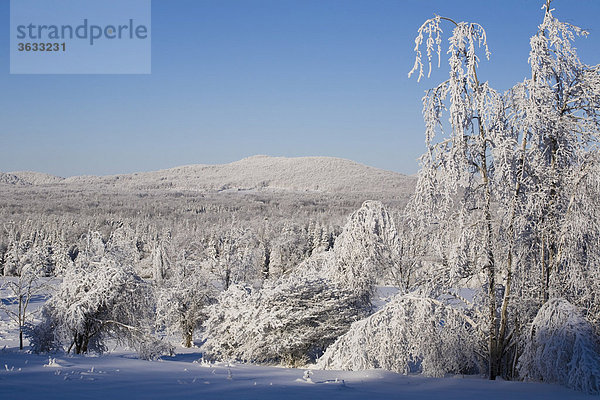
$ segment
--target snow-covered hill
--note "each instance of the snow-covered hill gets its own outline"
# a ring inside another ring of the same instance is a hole
[[[36,185],[55,184],[60,182],[64,180],[64,178],[44,173],[28,171],[11,172],[10,174],[15,176],[19,179],[27,184]]]
[[[105,176],[77,176],[64,179],[50,175],[28,172],[4,174],[13,178],[14,182],[7,178],[4,183],[37,185],[44,184],[108,187],[138,190],[161,189],[203,191],[288,191],[338,193],[358,192],[365,193],[411,193],[414,187],[416,178],[363,165],[349,160],[329,157],[302,157],[294,158],[259,156],[254,156],[231,163],[219,165],[191,165],[151,172]]]
[[[12,173],[1,173],[0,171],[0,184],[2,184],[18,186],[30,185],[30,184],[17,176],[16,174]]]

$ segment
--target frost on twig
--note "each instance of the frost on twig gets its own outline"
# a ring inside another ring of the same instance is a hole
[[[422,48],[424,45],[425,55],[427,59],[428,70],[427,77],[431,75],[433,58],[437,56],[437,64],[439,69],[441,64],[442,44],[442,35],[443,31],[440,26],[443,21],[448,21],[455,25],[450,40],[451,45],[448,51],[450,54],[457,52],[466,56],[467,60],[468,69],[473,70],[476,68],[479,60],[475,53],[477,48],[483,47],[485,52],[485,56],[488,60],[491,53],[487,45],[486,33],[482,26],[476,23],[469,23],[463,22],[457,23],[451,19],[439,16],[427,20],[418,30],[418,34],[415,40],[415,46],[414,50],[416,54],[415,62],[408,76],[411,77],[413,73],[418,72],[417,82],[420,81],[424,74],[424,68]]]

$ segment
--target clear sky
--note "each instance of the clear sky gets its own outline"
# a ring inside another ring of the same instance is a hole
[[[0,171],[33,170],[64,176],[87,174],[108,174],[152,170],[196,163],[225,163],[256,154],[283,156],[317,155],[343,157],[381,168],[412,174],[418,170],[417,159],[424,149],[420,99],[424,91],[442,79],[441,72],[419,83],[406,77],[414,60],[414,37],[420,24],[435,13],[463,21],[479,22],[486,28],[493,59],[482,66],[479,76],[501,91],[526,77],[529,39],[542,19],[541,0],[431,0],[153,0],[152,5],[152,75],[9,75],[9,0],[0,0],[0,19],[5,29],[0,29]],[[591,36],[576,43],[584,63],[600,64],[600,0],[555,0],[556,17],[590,30]]]

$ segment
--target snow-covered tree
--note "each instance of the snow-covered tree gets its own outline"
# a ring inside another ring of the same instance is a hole
[[[72,266],[76,258],[77,248],[75,245],[67,247],[66,241],[56,241],[51,244],[53,250],[51,256],[51,262],[53,266],[52,272],[54,276],[61,276]]]
[[[151,256],[152,277],[156,283],[161,283],[167,276],[170,264],[169,258],[164,241],[157,238],[155,241],[154,247],[152,251]]]
[[[426,52],[430,64],[434,51],[441,58],[441,23],[449,20],[454,26],[449,42],[449,79],[428,92],[423,100],[427,151],[421,158],[422,167],[412,205],[414,214],[425,217],[428,224],[444,221],[460,225],[463,231],[477,241],[467,243],[478,248],[476,255],[477,270],[485,274],[488,297],[488,345],[490,378],[495,378],[499,352],[497,344],[498,326],[496,288],[497,270],[492,202],[503,196],[501,176],[494,174],[506,160],[492,150],[502,148],[502,142],[506,140],[505,129],[504,106],[501,95],[490,87],[487,82],[481,82],[477,74],[478,59],[477,50],[482,46],[485,51],[485,56],[489,58],[485,31],[479,24],[459,22],[437,16],[423,23],[416,41],[417,58],[411,74],[417,70],[420,79],[423,75],[421,47],[426,34]],[[449,132],[444,136],[442,116],[447,109],[450,126]],[[459,203],[454,207],[454,202],[458,197]]]
[[[67,346],[67,352],[73,350],[75,354],[106,351],[105,342],[109,337],[136,348],[142,357],[152,358],[171,351],[168,347],[153,337],[150,328],[154,320],[152,293],[148,284],[136,275],[131,267],[121,266],[109,258],[80,264],[68,270],[56,292],[44,307],[44,318],[40,326],[53,330],[53,335],[49,335],[41,329],[33,329],[32,334],[51,338]],[[39,349],[49,348],[53,346],[41,343]]]
[[[341,233],[336,239],[332,249],[326,252],[317,252],[298,266],[299,274],[305,271],[326,278],[342,287],[353,291],[363,297],[366,303],[370,302],[376,283],[388,283],[393,279],[399,254],[398,239],[398,233],[393,220],[381,202],[375,201],[365,201],[359,209],[350,215]]]
[[[511,128],[519,145],[518,154],[521,191],[526,203],[522,209],[534,223],[529,227],[534,235],[528,246],[534,246],[538,258],[529,261],[538,265],[542,274],[538,278],[541,300],[546,301],[550,296],[563,295],[554,291],[565,282],[559,276],[568,273],[569,269],[580,267],[571,262],[568,269],[562,256],[566,255],[562,248],[569,243],[563,236],[574,227],[571,221],[581,209],[573,206],[573,200],[586,186],[585,177],[590,174],[594,163],[589,159],[596,157],[600,140],[600,67],[585,65],[579,58],[572,42],[577,36],[584,36],[588,33],[573,25],[559,21],[554,15],[548,0],[545,5],[544,19],[537,32],[531,39],[530,63],[531,67],[531,77],[513,88],[506,96],[511,113]],[[589,226],[579,226],[576,231],[589,231]],[[569,225],[570,229],[564,230],[565,224]]]
[[[574,39],[588,34],[578,27],[559,21],[550,7],[551,0],[546,0],[544,7],[544,18],[530,42],[531,46],[529,61],[531,68],[531,77],[516,85],[505,94],[511,135],[505,147],[510,148],[512,139],[513,164],[498,172],[507,178],[513,176],[513,189],[502,218],[510,223],[505,225],[506,258],[504,293],[500,316],[499,349],[505,349],[508,332],[508,312],[512,305],[515,320],[528,321],[540,305],[552,297],[563,297],[575,301],[582,298],[582,285],[591,290],[594,280],[585,278],[596,273],[595,265],[600,261],[596,207],[592,198],[597,198],[598,184],[594,174],[597,164],[600,139],[600,67],[586,65],[579,58],[573,44]],[[521,298],[521,304],[510,305],[510,297]],[[537,307],[522,307],[528,303]],[[521,329],[516,325],[512,331]],[[588,283],[581,285],[584,278]]]
[[[429,279],[438,295],[469,278],[472,286],[483,282],[487,295],[484,303],[487,308],[488,373],[491,379],[503,372],[503,358],[515,351],[513,338],[553,289],[562,296],[566,286],[558,277],[569,275],[573,269],[589,271],[589,266],[566,261],[566,253],[560,249],[567,245],[565,226],[575,217],[576,208],[568,205],[582,186],[572,183],[588,173],[588,160],[598,144],[600,87],[599,68],[582,64],[570,42],[584,32],[578,28],[558,21],[546,0],[544,20],[531,41],[530,61],[533,76],[504,94],[497,93],[477,75],[479,47],[489,57],[485,32],[480,25],[455,21],[438,16],[427,21],[419,30],[415,48],[417,55],[413,71],[424,77],[424,63],[442,55],[442,22],[455,26],[449,40],[449,79],[428,92],[423,100],[427,151],[421,158],[422,166],[416,192],[409,210],[421,232],[436,231],[430,248],[441,249],[435,272],[449,279]],[[586,230],[588,238],[591,224],[580,224],[576,231]],[[533,299],[533,290],[541,286],[541,298]],[[553,280],[563,283],[550,287]],[[513,302],[517,297],[522,300],[520,305]]]
[[[389,283],[398,259],[399,241],[398,233],[393,219],[380,201],[365,201],[361,207],[350,216],[341,234],[337,238],[332,251],[335,260],[327,270],[327,275],[333,280],[338,280],[342,284],[356,290],[367,293],[373,288],[374,283]]]
[[[394,222],[383,205],[375,201],[366,201],[361,208],[352,214],[332,249],[314,253],[289,274],[277,280],[264,281],[262,289],[252,289],[237,285],[231,287],[220,296],[216,305],[210,307],[208,319],[205,324],[205,350],[207,355],[218,358],[232,358],[245,361],[270,363],[300,364],[313,360],[323,352],[328,345],[347,330],[352,322],[370,313],[374,284],[378,278],[387,279],[393,266],[398,237]]]
[[[554,275],[550,289],[553,296],[562,296],[573,304],[585,310],[586,318],[596,325],[598,331],[600,327],[600,280],[596,278],[600,275],[600,211],[598,201],[600,194],[600,158],[596,152],[596,158],[591,160],[580,177],[572,182],[574,188],[561,229],[558,233],[559,241],[559,251],[557,255],[560,261],[559,268]]]
[[[593,393],[600,393],[600,343],[593,327],[584,317],[581,311],[564,299],[554,298],[545,303],[541,308],[532,323],[526,338],[525,348],[519,360],[519,372],[523,378],[551,383],[559,383],[577,390]]]
[[[8,245],[4,255],[3,276],[13,276],[17,273],[18,269],[21,264],[21,252],[19,244],[15,241],[11,241]]]
[[[27,264],[19,268],[17,275],[13,277],[4,277],[0,286],[0,291],[8,295],[0,300],[0,311],[2,311],[18,326],[19,332],[19,348],[23,350],[23,336],[26,325],[31,322],[32,317],[32,313],[29,307],[31,301],[37,296],[41,296],[47,286],[44,281],[39,277],[42,271],[31,264]]]
[[[291,276],[275,283],[269,282],[260,290],[233,285],[220,296],[218,303],[210,307],[208,319],[205,324],[203,352],[207,358],[263,363],[276,363],[295,366],[303,365],[321,355],[325,348],[348,329],[351,323],[366,315],[368,309],[357,294],[332,284],[325,279]]]
[[[183,345],[188,348],[192,346],[195,331],[199,328],[207,316],[206,307],[213,303],[217,294],[212,277],[197,265],[187,265],[175,264],[172,269],[170,277],[157,288],[157,324],[166,328],[167,332],[180,334],[183,340]]]
[[[271,244],[272,246],[270,257],[270,278],[278,278],[289,273],[303,261],[310,256],[312,250],[308,239],[307,232],[304,232],[301,226],[285,221],[280,228],[280,234],[276,236]]]
[[[101,233],[97,231],[89,231],[80,238],[80,244],[78,245],[79,253],[79,262],[85,262],[89,260],[94,261],[99,261],[104,255],[106,251],[106,244],[103,238]]]
[[[232,284],[243,284],[247,283],[251,284],[262,281],[264,277],[263,272],[263,266],[258,255],[258,243],[252,231],[241,228],[231,227],[230,229],[217,233],[210,239],[207,250],[209,267],[212,274],[219,277],[224,289],[226,289]]]
[[[140,255],[137,246],[137,238],[133,229],[126,225],[122,225],[112,232],[108,241],[106,244],[106,250],[115,261],[122,264],[135,266],[140,259]]]
[[[421,372],[426,375],[442,377],[447,373],[472,373],[480,371],[484,346],[477,323],[468,314],[467,310],[461,310],[435,299],[409,294],[398,296],[379,311],[368,317],[353,324],[349,331],[332,344],[318,361],[316,366],[325,369],[361,370],[366,369],[381,368],[406,374],[410,372]]]

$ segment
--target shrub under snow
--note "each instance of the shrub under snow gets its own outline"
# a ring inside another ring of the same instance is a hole
[[[600,364],[599,343],[593,327],[583,316],[580,310],[562,298],[554,298],[543,305],[533,321],[524,351],[519,361],[519,372],[524,379],[563,384],[571,388],[591,393],[600,393]]]
[[[210,307],[209,318],[205,323],[204,337],[206,341],[203,347],[204,353],[207,358],[263,363],[279,363],[298,366],[315,359],[338,337],[347,331],[351,323],[366,315],[367,309],[360,296],[351,291],[340,288],[323,279],[307,279],[294,276],[258,290],[254,290],[236,285],[232,286],[220,296],[219,303]]]
[[[323,369],[361,370],[366,369],[381,368],[401,373],[418,372],[431,376],[442,376],[448,373],[473,373],[479,369],[479,359],[476,352],[483,347],[478,340],[474,322],[460,311],[433,299],[409,295],[402,295],[397,297],[382,309],[369,317],[353,324],[349,331],[332,344],[318,361],[317,366]]]

